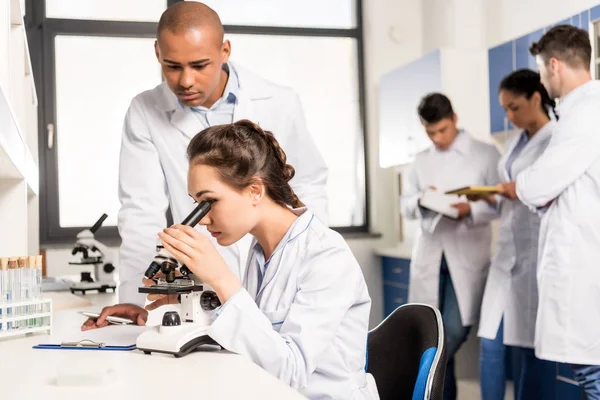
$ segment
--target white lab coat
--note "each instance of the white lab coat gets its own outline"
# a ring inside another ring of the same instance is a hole
[[[374,380],[368,379],[364,369],[365,365],[369,315],[371,302],[361,269],[344,239],[337,233],[329,229],[310,212],[300,208],[297,213],[303,212],[271,256],[262,284],[258,287],[258,269],[255,255],[250,255],[242,288],[224,304],[210,328],[209,335],[226,349],[245,356],[285,383],[311,399],[378,399]]]
[[[478,335],[491,340],[495,339],[501,321],[504,316],[503,341],[505,345],[533,348],[538,300],[537,282],[536,278],[540,216],[519,201],[499,197],[500,223],[496,245],[496,250],[489,272],[482,302],[480,324]],[[517,145],[523,133],[514,136],[505,144],[505,152],[498,163],[498,174],[503,182],[514,180],[520,172],[535,162],[547,147],[556,123],[551,120],[539,130],[526,144],[512,164],[509,175],[506,164],[509,157]]]
[[[125,119],[120,158],[119,197],[122,205],[118,218],[119,233],[122,239],[119,268],[120,288],[120,301],[143,304],[145,298],[137,293],[144,272],[155,254],[157,235],[166,225],[165,213],[170,204],[175,224],[182,221],[194,207],[193,200],[188,196],[187,183],[188,162],[185,151],[191,139],[205,127],[188,107],[182,107],[164,82],[155,88],[140,94],[133,99]],[[299,98],[292,90],[271,83],[230,62],[231,73],[237,73],[239,84],[233,120],[248,119],[257,123],[264,129],[274,133],[288,157],[288,163],[295,167],[296,174],[290,183],[300,199],[325,221],[327,216],[326,182],[328,173],[327,167],[306,127]],[[251,238],[247,238],[229,247],[220,247],[204,227],[197,227],[200,231],[207,234],[235,273],[240,275],[245,264]]]
[[[517,176],[516,185],[518,197],[523,203],[538,209],[553,201],[542,218],[540,229],[538,275],[539,302],[535,336],[536,355],[540,358],[553,361],[600,366],[600,81],[590,81],[574,90],[561,99],[559,110],[560,119],[546,150],[534,164]]]
[[[412,219],[421,218],[421,226],[416,236],[411,259],[409,289],[409,302],[419,302],[439,307],[439,277],[442,254],[445,254],[446,259],[455,290],[463,325],[468,327],[477,321],[486,277],[490,261],[491,243],[491,232],[490,221],[498,216],[497,210],[484,201],[471,202],[471,216],[458,221],[443,217],[431,234],[428,228],[436,214],[417,205],[422,191],[432,185],[441,192],[471,185],[494,185],[498,184],[497,165],[500,154],[494,146],[475,140],[467,133],[461,131],[448,151],[440,151],[432,147],[418,154],[404,182],[403,195],[401,199],[401,213],[406,218]]]

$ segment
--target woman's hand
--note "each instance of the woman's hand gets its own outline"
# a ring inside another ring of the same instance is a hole
[[[505,197],[512,200],[518,200],[518,197],[516,193],[516,182],[512,181],[511,182],[507,182],[501,183],[498,185],[500,190],[500,194]]]
[[[166,250],[188,267],[193,274],[216,291],[221,303],[225,303],[235,292],[241,288],[241,284],[235,275],[230,271],[221,255],[209,239],[198,231],[191,227],[183,225],[176,225],[165,229],[159,235]]]

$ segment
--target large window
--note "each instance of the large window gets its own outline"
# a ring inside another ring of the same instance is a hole
[[[41,177],[40,236],[43,244],[71,242],[79,230],[92,224],[103,213],[110,215],[99,233],[105,240],[118,240],[116,225],[119,204],[117,195],[118,159],[123,119],[130,101],[139,92],[152,88],[161,81],[160,69],[154,55],[153,44],[158,18],[165,8],[178,0],[27,0],[28,33],[40,98],[40,161]],[[273,82],[293,88],[300,96],[308,127],[330,170],[327,192],[329,200],[329,221],[331,226],[343,232],[368,231],[366,195],[364,96],[362,61],[362,37],[360,0],[305,0],[301,1],[253,0],[250,8],[246,0],[209,0],[204,2],[219,13],[232,46],[232,60]]]

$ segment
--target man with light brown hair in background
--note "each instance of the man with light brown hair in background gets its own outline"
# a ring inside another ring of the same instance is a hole
[[[541,80],[552,98],[561,98],[558,111],[560,118],[547,148],[534,164],[517,176],[516,181],[502,185],[507,195],[516,196],[533,210],[544,213],[540,229],[537,278],[539,289],[539,300],[535,338],[535,350],[538,358],[571,364],[577,381],[585,391],[589,400],[600,399],[600,82],[592,80],[590,75],[591,45],[587,31],[568,25],[560,25],[549,30],[530,50],[540,70]]]

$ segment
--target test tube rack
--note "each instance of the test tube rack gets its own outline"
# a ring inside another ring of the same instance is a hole
[[[24,301],[12,302],[0,302],[0,325],[2,325],[2,330],[0,330],[0,339],[17,336],[20,336],[34,333],[45,332],[51,335],[52,329],[52,299],[48,298],[34,299]],[[6,329],[8,323],[16,324],[21,321],[30,321],[38,319],[41,321],[41,325],[37,326]],[[29,306],[38,306],[42,311],[27,314],[23,313],[17,314],[17,309]]]

